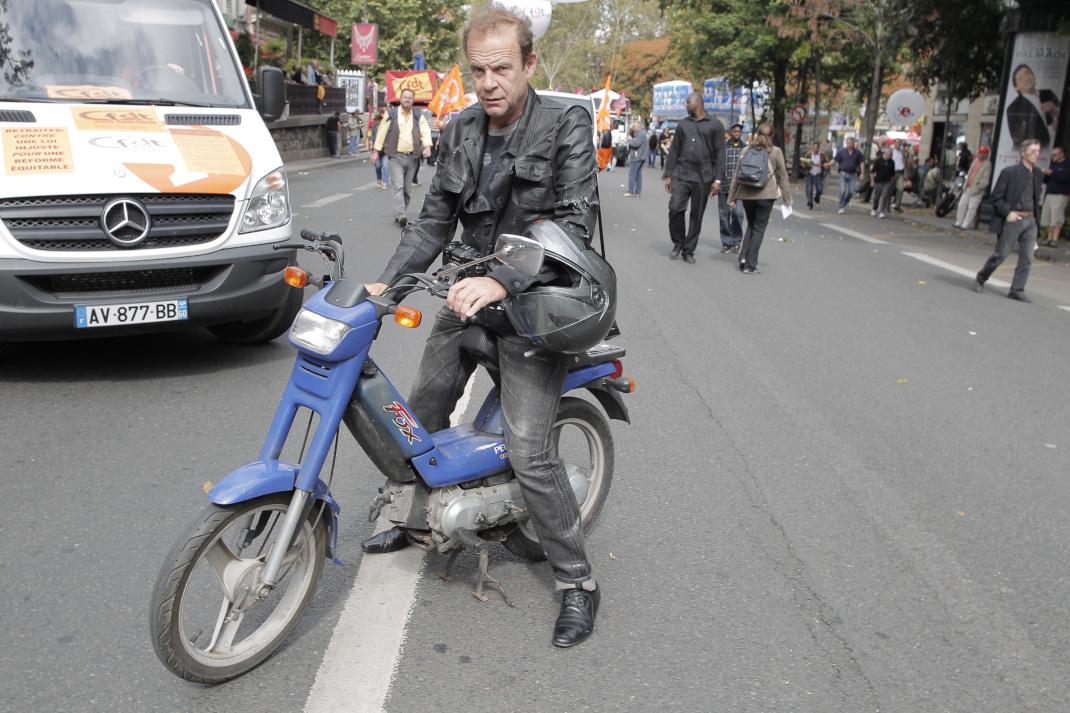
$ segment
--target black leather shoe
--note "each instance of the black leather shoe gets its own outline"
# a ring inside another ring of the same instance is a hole
[[[680,257],[682,251],[682,247],[677,245],[678,246],[674,246],[670,255],[670,259],[674,260]]]
[[[560,612],[555,624],[553,636],[553,644],[558,647],[567,648],[580,643],[585,640],[593,633],[595,619],[600,601],[600,590],[596,587],[592,592],[581,589],[565,589]]]
[[[984,283],[978,279],[975,278],[972,288],[973,291],[979,294],[984,292]]]
[[[1031,303],[1032,301],[1024,292],[1019,290],[1020,291],[1010,291],[1007,296],[1010,299],[1026,303]]]
[[[387,553],[397,551],[409,546],[410,543],[404,530],[399,527],[394,527],[390,529],[377,534],[362,543],[361,547],[364,552],[370,554],[374,554]]]
[[[685,254],[683,258],[684,262],[690,264],[695,264],[696,260],[692,254]]]

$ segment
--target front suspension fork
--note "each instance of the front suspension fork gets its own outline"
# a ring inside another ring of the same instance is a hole
[[[277,583],[283,560],[289,548],[299,524],[306,514],[306,508],[311,493],[295,488],[279,536],[269,553],[262,575],[262,585],[259,594],[261,598],[266,597]]]

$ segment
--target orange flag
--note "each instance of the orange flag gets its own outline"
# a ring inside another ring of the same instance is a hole
[[[599,132],[609,127],[609,113],[610,103],[609,94],[611,90],[611,74],[607,76],[602,102],[596,115],[596,125]]]
[[[437,116],[453,111],[462,109],[466,106],[464,86],[459,65],[455,64],[452,68],[443,82],[439,85],[438,89],[428,105],[429,109]]]

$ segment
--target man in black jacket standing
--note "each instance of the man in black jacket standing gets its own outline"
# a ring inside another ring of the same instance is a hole
[[[694,264],[694,254],[700,235],[704,211],[709,197],[718,194],[721,189],[720,177],[725,174],[724,128],[719,120],[706,114],[701,92],[693,92],[687,97],[686,106],[689,116],[678,123],[667,157],[663,178],[666,190],[671,195],[669,205],[669,229],[673,247],[670,258],[675,260],[682,254],[685,262]],[[685,211],[690,201],[690,226],[685,230]]]
[[[1036,139],[1026,139],[1020,146],[1021,163],[1007,168],[1001,172],[991,195],[994,216],[990,224],[990,231],[999,234],[995,250],[976,277],[973,289],[979,293],[983,291],[985,283],[1008,255],[1013,244],[1017,242],[1018,260],[1008,297],[1023,302],[1032,302],[1023,292],[1030,272],[1033,254],[1038,233],[1037,215],[1041,205],[1040,199],[1043,173],[1035,167],[1040,154],[1040,142]]]
[[[574,240],[589,244],[598,212],[597,179],[590,115],[579,106],[567,107],[540,99],[528,83],[537,68],[530,22],[492,6],[476,14],[465,29],[462,42],[480,100],[451,121],[441,137],[439,160],[419,217],[404,228],[401,241],[377,283],[368,286],[369,293],[381,294],[396,275],[427,271],[462,224],[461,241],[484,255],[491,253],[498,233],[524,234],[535,221],[553,221]],[[545,270],[534,278],[500,263],[483,275],[458,280],[452,287],[429,335],[409,403],[424,428],[433,433],[449,427],[449,417],[476,365],[460,349],[466,328],[473,322],[493,331],[497,338],[506,446],[537,534],[564,597],[551,642],[565,648],[580,643],[591,635],[600,598],[587,557],[578,504],[553,442],[553,426],[570,359],[565,355],[534,350],[532,342],[518,334],[497,304],[508,297],[560,277]],[[395,527],[364,542],[367,553],[391,552],[409,544],[405,531]]]

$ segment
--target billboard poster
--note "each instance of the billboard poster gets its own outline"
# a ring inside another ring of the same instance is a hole
[[[432,99],[437,89],[438,79],[436,72],[429,70],[412,70],[408,71],[386,71],[386,103],[399,103],[401,92],[406,89],[412,90],[415,96],[414,101],[418,104],[428,104]]]
[[[743,95],[742,87],[734,86],[726,79],[722,77],[714,77],[705,80],[703,86],[704,107],[706,112],[715,115],[727,126],[740,118]]]
[[[1004,96],[999,136],[994,152],[993,183],[1002,169],[1019,162],[1019,146],[1025,139],[1037,139],[1042,147],[1038,167],[1048,167],[1058,125],[1062,91],[1070,58],[1070,37],[1049,33],[1019,33],[1015,38],[1011,64],[1011,71]]]
[[[692,86],[690,82],[677,80],[659,83],[653,86],[653,114],[660,120],[678,120],[687,117],[686,102],[687,96],[692,92]]]
[[[352,27],[351,42],[351,65],[373,65],[377,64],[378,25],[374,23],[354,23]]]

